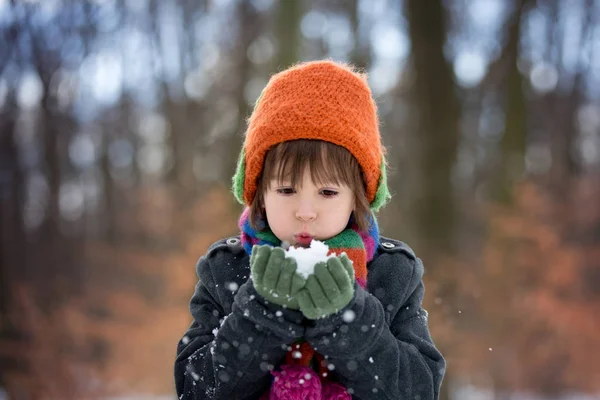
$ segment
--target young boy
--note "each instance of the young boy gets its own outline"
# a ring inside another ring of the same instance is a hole
[[[349,66],[327,60],[300,64],[273,76],[261,95],[252,114],[233,183],[234,194],[246,207],[240,218],[241,235],[217,241],[197,263],[198,282],[189,307],[194,320],[178,346],[175,367],[176,386],[179,399],[391,399],[437,399],[445,370],[445,360],[430,338],[426,311],[421,307],[424,293],[422,263],[405,243],[380,236],[374,213],[389,199],[384,152],[379,133],[376,107],[365,77]],[[314,252],[323,242],[331,257],[315,264],[313,272],[301,271],[296,256],[284,249],[308,247]]]

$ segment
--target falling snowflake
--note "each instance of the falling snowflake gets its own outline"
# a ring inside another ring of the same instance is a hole
[[[351,310],[346,310],[343,314],[342,319],[343,317],[344,322],[349,323],[353,322],[356,316],[355,312]]]

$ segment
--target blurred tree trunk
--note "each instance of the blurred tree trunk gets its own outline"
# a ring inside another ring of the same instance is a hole
[[[61,184],[59,146],[59,132],[57,126],[56,110],[58,109],[55,99],[51,96],[50,85],[53,76],[60,66],[60,55],[56,52],[43,47],[41,37],[43,33],[33,21],[35,9],[28,9],[22,27],[22,36],[29,36],[32,46],[30,53],[32,70],[36,72],[41,82],[42,97],[39,108],[40,112],[36,126],[43,141],[43,165],[48,183],[48,205],[46,209],[46,215],[41,228],[42,239],[53,241],[59,234],[60,215],[59,200]],[[17,52],[24,51],[17,57],[26,60],[26,52],[18,47]]]
[[[15,141],[15,122],[18,110],[14,90],[9,90],[6,94],[5,102],[0,109],[0,176],[5,178],[0,181],[0,340],[7,335],[15,333],[15,329],[10,322],[9,315],[11,308],[10,287],[16,277],[17,272],[22,269],[25,263],[26,247],[24,220],[25,192],[25,177],[20,165],[18,150]],[[0,33],[2,38],[9,46],[0,46],[0,76],[2,76],[13,55],[17,52],[14,45],[20,32],[16,28],[17,20],[10,24],[2,24]],[[0,370],[5,370],[5,363],[10,364],[11,360],[6,360],[0,353]],[[8,16],[13,13],[14,4],[11,4],[6,12]]]
[[[47,171],[46,176],[48,183],[48,205],[46,211],[46,215],[42,227],[42,235],[44,240],[53,241],[59,234],[60,212],[59,204],[60,186],[60,171],[58,147],[58,133],[51,114],[46,105],[43,105],[39,126],[43,138],[44,170]],[[48,86],[44,85],[44,91],[45,91],[43,104],[46,104]]]
[[[189,134],[190,130],[185,123],[185,113],[186,109],[179,100],[179,96],[183,95],[183,82],[185,78],[183,66],[183,53],[185,49],[185,35],[181,28],[177,33],[177,37],[172,46],[177,48],[179,67],[177,72],[178,80],[171,81],[164,70],[162,76],[157,76],[160,85],[162,96],[161,110],[162,116],[166,119],[168,135],[166,144],[171,148],[173,157],[171,167],[166,177],[167,182],[174,183],[177,198],[182,199],[193,184],[191,153],[189,142],[191,138]],[[179,14],[173,2],[153,2],[150,9],[151,33],[157,47],[160,48],[163,43],[162,39],[164,23],[161,19],[165,14],[169,14],[176,18],[182,19],[169,22],[174,25],[182,28],[191,22],[188,15],[184,12]],[[184,6],[189,8],[189,4]],[[178,93],[174,97],[173,93]]]
[[[412,96],[417,114],[417,130],[415,134],[420,140],[418,173],[421,175],[417,186],[420,192],[414,200],[414,208],[416,212],[416,225],[422,239],[430,248],[449,251],[453,250],[453,238],[455,230],[455,209],[451,171],[456,157],[458,138],[459,107],[455,94],[455,86],[451,66],[444,56],[444,48],[447,32],[446,26],[447,12],[441,1],[423,2],[416,0],[410,0],[406,3],[411,42],[414,83]]]
[[[597,22],[598,16],[591,12],[583,15],[582,28],[579,33],[578,43],[580,44],[574,75],[571,80],[570,92],[566,96],[562,96],[559,91],[555,92],[552,97],[553,101],[548,111],[555,117],[549,127],[551,135],[551,144],[552,164],[550,176],[554,194],[562,199],[570,193],[570,178],[576,176],[581,172],[576,157],[575,147],[578,131],[576,118],[577,112],[582,103],[585,89],[585,76],[591,72],[591,64],[586,68],[583,54],[586,50],[584,45],[586,38],[591,37]],[[563,42],[565,30],[558,17],[558,10],[556,10],[552,26],[555,32],[557,57],[559,67],[559,82],[561,82],[560,77],[567,76],[571,73],[564,68],[562,61],[564,50]],[[593,9],[593,0],[587,0],[584,5],[585,9]]]
[[[257,14],[256,10],[250,2],[240,2],[237,11],[239,26],[238,46],[236,63],[237,69],[237,78],[239,82],[236,88],[235,95],[236,103],[238,111],[238,121],[234,132],[228,132],[229,136],[226,140],[224,152],[225,156],[223,160],[227,177],[226,183],[233,176],[244,138],[243,134],[246,126],[246,119],[251,111],[247,100],[245,94],[246,87],[252,77],[252,65],[247,55],[248,49],[252,43],[261,33],[261,24],[256,22],[261,16]],[[288,2],[280,2],[279,7],[286,7]]]
[[[419,193],[413,200],[413,208],[417,214],[415,224],[426,254],[434,261],[437,255],[454,252],[455,220],[455,204],[451,179],[451,172],[456,156],[458,141],[459,106],[455,93],[455,85],[451,66],[444,56],[444,46],[447,34],[447,11],[441,1],[427,2],[416,0],[407,0],[406,7],[411,42],[414,83],[411,94],[417,115],[415,136],[419,139],[419,154],[417,170],[420,175],[417,186]],[[449,388],[452,374],[451,367],[447,369],[440,393],[440,400],[448,400],[450,396]],[[438,290],[437,295],[452,303],[452,286]],[[435,275],[435,263],[429,263],[429,270]]]
[[[1,231],[0,258],[0,339],[7,336],[11,337],[17,333],[8,316],[12,309],[11,286],[22,277],[18,276],[19,271],[23,271],[26,260],[26,233],[24,227],[25,183],[25,177],[20,165],[18,151],[15,141],[15,120],[18,110],[14,101],[14,92],[11,91],[0,115],[0,174],[5,177],[0,183],[0,227]],[[0,371],[5,368],[4,363],[10,364],[10,360],[4,359],[0,354]]]
[[[505,129],[500,144],[500,152],[498,169],[492,180],[490,191],[492,199],[498,202],[509,204],[513,202],[513,186],[516,181],[521,178],[525,171],[525,159],[527,128],[527,110],[524,89],[524,79],[518,68],[519,48],[523,15],[529,0],[516,0],[515,11],[507,22],[508,30],[508,36],[506,45],[501,56],[507,68],[506,89],[504,106],[505,112]]]
[[[118,127],[118,134],[116,138],[124,140],[131,146],[132,156],[129,175],[130,184],[125,187],[114,185],[115,191],[111,194],[104,192],[104,201],[107,205],[112,202],[112,210],[107,209],[109,220],[104,222],[112,227],[107,226],[107,232],[108,238],[112,235],[117,239],[114,244],[124,246],[132,240],[143,243],[147,240],[141,231],[139,219],[134,218],[133,227],[125,225],[119,225],[118,221],[124,215],[136,215],[139,211],[139,196],[130,196],[128,192],[140,190],[142,178],[142,173],[137,155],[140,148],[140,136],[135,132],[138,114],[137,101],[133,98],[131,93],[123,92],[117,107],[117,117],[115,122]],[[128,6],[127,0],[117,0],[116,6],[120,13],[123,26],[135,26],[141,22],[143,17],[132,11]],[[129,73],[127,64],[125,42],[121,41],[119,48],[124,79],[127,79]],[[92,42],[93,36],[88,40],[83,43]],[[109,178],[105,179],[112,179],[112,174]]]
[[[499,145],[497,162],[490,180],[489,194],[493,201],[508,205],[514,203],[513,192],[515,183],[522,178],[525,171],[525,160],[527,129],[527,110],[524,84],[525,80],[518,68],[519,50],[522,33],[522,21],[529,0],[513,0],[513,13],[506,19],[506,42],[498,63],[499,68],[503,73],[499,80],[506,87],[501,87],[498,91],[504,103],[499,105],[504,111],[504,130]],[[510,388],[509,380],[504,357],[499,357],[491,366],[494,398],[502,398]],[[503,254],[513,254],[516,245],[510,240],[505,243],[496,243],[493,247],[502,249]],[[489,219],[486,223],[485,237],[498,238],[498,229]],[[497,334],[511,325],[507,323],[495,328]]]
[[[359,0],[349,0],[347,4],[354,40],[354,46],[350,57],[352,64],[361,69],[367,69],[370,64],[370,49],[368,43],[362,40],[360,30],[360,19]]]
[[[184,99],[182,103],[176,103],[178,112],[172,121],[172,127],[171,134],[178,138],[178,147],[175,157],[179,162],[178,180],[179,184],[185,191],[185,197],[180,200],[185,201],[186,206],[195,200],[194,195],[196,187],[196,180],[193,173],[193,164],[195,144],[199,132],[201,128],[194,122],[194,115],[203,114],[204,108],[193,102]],[[194,53],[190,50],[197,45],[195,37],[188,28],[197,17],[198,12],[205,12],[205,1],[190,3],[185,3],[181,5],[183,14],[182,19],[183,23],[179,32],[179,39],[178,44],[180,49],[179,54],[179,79],[177,83],[183,92],[184,84],[187,72],[185,66],[186,52],[189,52],[188,56]]]
[[[100,167],[103,179],[103,194],[104,198],[103,202],[105,207],[104,214],[104,227],[105,237],[108,242],[114,244],[118,244],[117,235],[116,208],[115,193],[115,187],[113,178],[111,172],[109,154],[109,148],[111,141],[111,136],[108,129],[103,126],[102,142],[100,146],[101,150]]]
[[[276,71],[285,69],[298,61],[301,39],[300,23],[303,12],[302,1],[298,0],[288,0],[279,2],[277,7],[276,26],[276,35],[278,42],[276,61]]]

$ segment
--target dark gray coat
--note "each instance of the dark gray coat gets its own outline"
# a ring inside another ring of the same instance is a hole
[[[189,306],[194,321],[178,345],[175,366],[175,383],[179,399],[257,399],[269,388],[271,377],[269,370],[279,365],[291,343],[303,336],[320,353],[325,355],[333,366],[332,375],[352,393],[354,399],[424,400],[437,399],[441,383],[445,372],[445,360],[435,346],[428,331],[427,312],[421,307],[424,291],[422,276],[424,271],[421,261],[405,243],[382,237],[373,260],[368,264],[367,291],[355,284],[355,296],[347,308],[354,312],[355,319],[348,323],[343,320],[341,312],[326,318],[314,321],[305,319],[299,311],[284,309],[266,301],[256,292],[250,279],[249,258],[241,246],[239,236],[215,242],[197,264],[198,282]]]

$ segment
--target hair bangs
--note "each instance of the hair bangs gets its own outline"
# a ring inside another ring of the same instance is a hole
[[[347,168],[353,164],[360,170],[358,163],[354,157],[344,148],[327,142],[314,140],[297,140],[282,143],[272,148],[266,158],[264,165],[264,177],[269,177],[266,183],[270,186],[272,181],[289,183],[293,187],[301,186],[306,169],[308,168],[312,182],[318,185],[329,184],[339,185],[344,184],[353,188],[353,168]]]
[[[370,212],[363,172],[357,159],[345,148],[329,142],[318,140],[300,139],[280,143],[269,149],[265,157],[261,174],[258,179],[258,187],[257,194],[251,206],[250,222],[253,227],[258,226],[257,222],[263,217],[264,193],[271,188],[271,184],[276,181],[278,185],[286,184],[295,187],[301,187],[306,169],[308,168],[312,181],[317,185],[345,185],[352,189],[355,195],[355,221],[362,230],[368,229]]]

